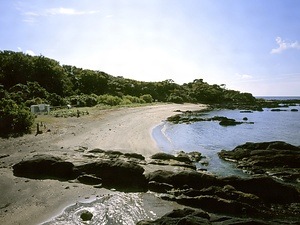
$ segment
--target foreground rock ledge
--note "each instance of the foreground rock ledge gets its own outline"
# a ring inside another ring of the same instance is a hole
[[[104,151],[100,149],[96,149],[89,151],[85,150],[76,154],[81,154],[83,161],[73,161],[50,155],[37,155],[13,165],[14,175],[34,179],[55,179],[63,181],[75,181],[96,187],[114,188],[121,191],[142,192],[150,191],[158,193],[161,198],[177,202],[192,208],[181,211],[177,211],[167,215],[156,222],[142,221],[138,224],[300,224],[300,196],[299,187],[279,182],[268,176],[257,176],[252,178],[244,179],[237,177],[220,177],[204,172],[197,172],[193,165],[192,160],[200,161],[201,155],[186,155],[182,152],[176,157],[164,153],[155,155],[148,160],[138,154],[125,154],[115,151]],[[289,150],[298,151],[298,147],[293,146],[280,142],[273,142],[268,144],[246,144],[248,151],[251,147],[252,150],[264,148],[266,150],[291,148]],[[262,168],[270,168],[262,165]]]

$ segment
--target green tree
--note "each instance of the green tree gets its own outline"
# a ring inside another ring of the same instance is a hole
[[[29,109],[21,105],[16,104],[13,100],[4,98],[6,99],[4,99],[0,100],[0,135],[3,136],[8,136],[14,134],[21,134],[30,132],[30,129],[34,121],[34,118]]]

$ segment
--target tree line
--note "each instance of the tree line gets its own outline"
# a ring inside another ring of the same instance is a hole
[[[29,129],[30,123],[23,124],[17,121],[32,120],[31,115],[24,112],[29,112],[28,107],[33,104],[47,103],[53,106],[65,105],[67,104],[85,106],[93,106],[97,104],[105,104],[112,105],[138,103],[151,103],[152,101],[182,103],[186,102],[195,103],[205,103],[209,104],[214,103],[239,102],[252,102],[256,100],[250,93],[242,93],[238,91],[225,89],[225,85],[209,84],[200,79],[182,85],[176,84],[172,79],[156,82],[148,82],[129,79],[119,76],[114,76],[101,71],[88,70],[68,65],[61,65],[58,61],[42,56],[32,56],[21,52],[7,51],[0,51],[0,133],[22,130],[21,128],[26,126],[25,131]],[[16,119],[16,115],[22,118]],[[11,115],[13,111],[15,115]]]

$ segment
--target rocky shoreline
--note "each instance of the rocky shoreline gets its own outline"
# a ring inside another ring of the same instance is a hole
[[[124,153],[117,151],[105,151],[101,149],[95,149],[91,150],[81,149],[76,159],[65,156],[61,157],[52,155],[38,154],[24,159],[12,166],[14,176],[32,179],[53,179],[65,182],[80,183],[98,188],[102,187],[125,192],[154,192],[163,199],[176,202],[189,208],[174,211],[155,221],[141,221],[137,224],[300,224],[300,188],[299,184],[300,158],[300,148],[283,142],[266,142],[264,143],[247,143],[236,148],[232,151],[220,151],[219,156],[224,159],[233,161],[253,175],[249,178],[229,177],[221,177],[205,172],[196,170],[194,163],[202,159],[201,153],[187,153],[181,152],[176,156],[160,153],[155,154],[149,158],[137,153]]]

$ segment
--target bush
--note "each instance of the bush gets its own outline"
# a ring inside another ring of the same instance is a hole
[[[0,102],[0,136],[7,136],[15,134],[22,134],[30,132],[30,129],[34,121],[34,118],[30,111],[24,105],[20,105],[16,104],[13,100],[9,99],[2,99]]]
[[[132,103],[136,103],[141,104],[146,103],[144,100],[135,96],[127,95],[123,96],[123,98],[124,100],[128,100]]]
[[[123,100],[119,97],[110,95],[100,95],[98,98],[98,103],[100,103],[112,106],[120,105],[120,104],[122,101]]]
[[[184,101],[182,97],[171,94],[167,100],[169,102],[178,103],[182,104],[180,103],[184,103]]]
[[[147,94],[140,96],[140,99],[147,103],[152,103],[153,102],[153,98],[150,94]]]

